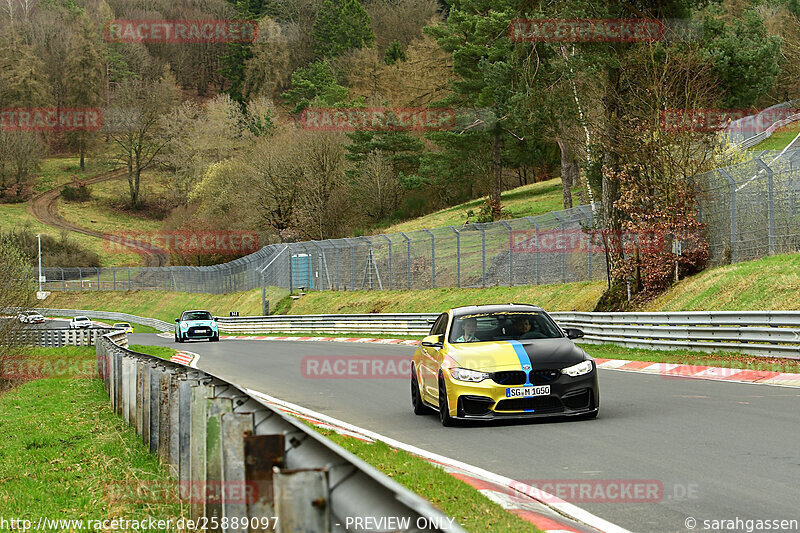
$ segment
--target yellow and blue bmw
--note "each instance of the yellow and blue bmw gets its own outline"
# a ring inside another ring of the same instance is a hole
[[[443,426],[450,426],[461,420],[487,420],[560,416],[595,418],[599,411],[599,392],[596,365],[591,357],[574,344],[572,340],[584,336],[581,330],[569,328],[563,329],[540,307],[526,304],[484,305],[455,308],[441,314],[432,325],[429,336],[424,338],[412,358],[411,394],[414,413],[420,415],[437,412]]]

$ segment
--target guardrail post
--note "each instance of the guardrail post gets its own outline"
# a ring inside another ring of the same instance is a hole
[[[207,398],[206,435],[206,486],[219,486],[222,490],[217,492],[216,496],[224,492],[226,488],[223,482],[222,471],[222,462],[223,447],[221,423],[222,414],[232,413],[232,401],[228,398]],[[213,497],[205,502],[205,517],[210,518],[222,518],[222,500],[218,497]],[[211,531],[221,531],[212,526]],[[209,494],[204,489],[203,494]]]
[[[145,366],[148,364],[142,359],[136,361],[136,411],[135,415],[136,423],[135,427],[136,427],[137,434],[141,436],[143,432],[143,423],[144,417],[143,413],[144,399]]]
[[[177,465],[178,475],[178,480],[184,485],[191,481],[190,472],[191,434],[192,394],[193,388],[200,386],[199,382],[194,374],[185,374],[178,379],[178,435],[177,439],[178,449]]]
[[[158,455],[159,461],[163,464],[169,465],[170,459],[170,438],[172,433],[170,425],[171,423],[171,403],[170,399],[171,383],[174,379],[173,371],[169,368],[160,368],[161,372],[160,377],[159,406],[159,426]]]
[[[475,224],[475,226],[481,233],[481,256],[482,272],[481,279],[482,287],[486,287],[486,253],[485,230],[482,224]]]
[[[123,420],[130,425],[132,421],[131,416],[131,411],[132,403],[130,399],[131,393],[130,384],[132,372],[132,363],[131,359],[127,357],[122,357],[122,408]]]
[[[202,490],[206,483],[206,434],[207,400],[211,395],[212,385],[201,384],[191,386],[191,400],[189,462],[189,470],[188,481],[190,504],[190,518],[196,521],[205,515],[205,500],[195,496],[196,491],[191,489],[198,486]],[[183,476],[183,470],[180,475]]]
[[[147,362],[142,367],[143,374],[142,379],[142,412],[141,419],[142,423],[141,436],[143,444],[149,448],[150,443],[151,411],[150,405],[151,375],[151,363]]]
[[[407,289],[411,291],[411,250],[410,239],[404,232],[400,232],[400,234],[404,239],[406,243],[407,261]]]
[[[275,516],[273,477],[274,473],[273,468],[283,466],[285,450],[285,438],[283,434],[269,434],[267,435],[252,435],[244,437],[245,479],[248,485],[254,487],[256,496],[253,501],[248,501],[247,517],[252,518]],[[256,411],[254,419],[254,427],[260,422],[272,415]]]
[[[775,232],[774,209],[774,178],[772,169],[768,166],[759,158],[754,158],[754,162],[762,168],[767,173],[768,197],[768,249],[769,255],[775,255]]]
[[[148,366],[150,375],[149,408],[149,449],[151,454],[157,454],[159,445],[160,429],[161,382],[163,373],[160,367],[152,364]]]
[[[247,505],[249,501],[253,500],[258,496],[254,486],[246,483],[245,466],[245,447],[244,443],[245,435],[252,434],[253,430],[253,414],[223,413],[221,417],[222,450],[222,474],[224,494],[229,496],[222,500],[222,516],[231,518],[235,517],[242,518],[248,517],[247,510]],[[224,532],[238,532],[247,533],[248,529],[245,525],[239,528],[227,527]]]
[[[461,282],[460,259],[460,232],[453,226],[449,226],[451,230],[455,233],[456,237],[456,242],[457,246],[456,253],[457,278],[457,287],[460,288],[461,286]]]
[[[282,471],[275,466],[273,480],[275,495],[275,515],[279,517],[279,529],[283,532],[301,531],[306,532],[326,532],[331,530],[328,479],[327,469],[308,469],[292,471]]]

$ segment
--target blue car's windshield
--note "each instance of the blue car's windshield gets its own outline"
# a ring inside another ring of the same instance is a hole
[[[543,313],[532,311],[524,312],[478,313],[455,317],[450,333],[449,343],[458,343],[509,340],[541,339],[556,338],[564,336],[552,320]]]
[[[212,318],[210,313],[206,311],[195,311],[191,312],[183,312],[182,320],[186,321],[201,320],[211,320]]]

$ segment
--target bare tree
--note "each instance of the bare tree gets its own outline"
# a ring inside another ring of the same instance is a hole
[[[364,160],[357,165],[350,186],[350,193],[353,200],[358,209],[373,220],[380,220],[392,213],[398,206],[402,189],[392,164],[381,152],[376,150],[368,154]]]
[[[178,90],[171,75],[166,70],[161,79],[156,81],[144,81],[132,78],[124,81],[113,97],[114,107],[115,123],[108,133],[117,147],[116,158],[127,167],[130,202],[131,208],[139,208],[141,204],[140,189],[141,173],[155,165],[159,156],[169,141],[168,118],[178,99]]]

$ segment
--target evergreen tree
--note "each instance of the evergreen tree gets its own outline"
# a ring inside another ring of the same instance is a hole
[[[374,42],[375,38],[371,28],[371,21],[366,11],[358,0],[325,0],[313,25],[314,52],[317,57],[332,58],[337,56],[350,49],[371,46]]]
[[[79,108],[95,108],[101,105],[104,84],[103,61],[88,20],[82,19],[80,23],[80,27],[71,47],[67,60],[66,77],[65,81],[66,89],[66,101],[69,106]],[[69,144],[77,148],[79,152],[81,170],[85,170],[85,152],[91,137],[96,133],[83,130],[66,133],[65,138]]]

